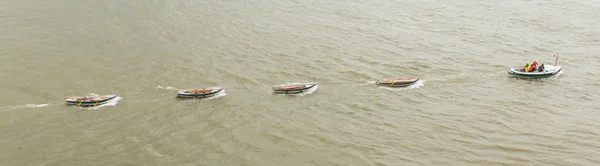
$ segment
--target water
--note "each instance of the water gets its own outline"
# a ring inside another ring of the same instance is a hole
[[[76,0],[53,1],[32,0],[28,1],[6,0],[0,4],[0,95],[0,165],[597,165],[600,146],[599,78],[600,26],[600,3],[590,0],[568,1],[412,1],[247,1],[136,0],[104,1]],[[561,53],[559,64],[565,68],[561,76],[540,80],[524,80],[507,77],[507,70],[535,60],[552,65],[554,53]],[[110,106],[93,109],[81,109],[64,104],[63,97],[89,94],[119,94],[123,98]],[[226,86],[227,93],[211,100],[184,100],[175,98],[175,89],[215,85]],[[284,82],[319,82],[319,88],[311,94],[296,96],[271,94],[270,87]],[[423,82],[400,90],[374,86],[374,81],[381,78],[420,76]]]

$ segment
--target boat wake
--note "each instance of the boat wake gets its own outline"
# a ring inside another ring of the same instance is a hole
[[[547,81],[554,80],[558,79],[559,76],[563,74],[563,71],[559,71],[559,72],[552,76],[547,78],[542,78],[538,80],[542,81]]]
[[[178,90],[178,88],[168,86],[164,87],[160,85],[159,85],[155,88],[159,89],[172,90]]]
[[[486,74],[482,77],[484,78],[491,77],[495,77],[499,75],[494,73],[489,73],[487,74]]]
[[[92,107],[79,107],[80,109],[87,110],[96,110],[103,107],[112,106],[116,106],[121,99],[123,99],[123,97],[119,96],[118,96],[104,104]],[[76,106],[74,105],[74,107],[78,107]]]
[[[368,81],[368,82],[361,84],[357,85],[359,86],[372,85],[374,85],[378,82],[376,81]]]
[[[563,72],[562,70],[560,71],[553,76],[552,76],[547,79],[557,79],[561,74],[562,76]]]
[[[425,81],[421,79],[422,80],[420,80],[409,86],[405,87],[393,87],[383,86],[379,86],[379,88],[380,88],[393,91],[401,91],[413,89],[419,88],[424,86]]]
[[[467,73],[458,73],[460,74],[448,75],[444,76],[430,79],[429,81],[442,82],[444,82],[452,80],[461,79],[465,78],[469,76]]]
[[[6,111],[13,110],[21,108],[38,108],[45,107],[51,105],[48,103],[44,104],[29,104],[13,106],[6,106],[0,107],[0,111]]]
[[[210,100],[219,98],[223,97],[227,95],[225,92],[226,89],[223,89],[223,90],[219,92],[214,96],[203,99],[204,100]]]

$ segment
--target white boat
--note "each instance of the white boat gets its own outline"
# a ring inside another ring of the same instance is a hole
[[[544,69],[541,71],[526,72],[523,68],[511,68],[508,72],[508,74],[514,77],[521,78],[546,78],[551,77],[557,74],[562,70],[562,66],[544,65]]]

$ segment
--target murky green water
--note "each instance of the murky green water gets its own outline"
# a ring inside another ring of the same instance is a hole
[[[55,1],[29,0],[6,0],[0,3],[0,120],[0,165],[594,165],[599,163],[600,135],[599,73],[600,31],[600,4],[596,1],[482,1],[474,2],[452,1],[343,1],[335,2],[313,1],[240,1],[144,0],[114,1],[69,0]],[[508,77],[507,70],[535,60],[551,65],[556,52],[562,54],[559,64],[565,68],[561,76],[540,80],[521,80]],[[63,97],[90,94],[119,94],[122,99],[101,108],[85,109],[64,105]],[[209,100],[184,100],[175,98],[175,89],[214,85],[226,86],[225,94]],[[319,88],[314,93],[298,96],[273,95],[270,86],[291,82],[319,81]],[[374,86],[374,81],[380,78],[418,76],[423,80],[410,88],[393,89]]]

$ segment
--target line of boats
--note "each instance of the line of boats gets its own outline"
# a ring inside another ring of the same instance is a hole
[[[182,89],[176,91],[177,97],[186,98],[208,98],[213,97],[217,95],[226,88],[222,86],[209,86],[209,87]],[[119,96],[117,95],[103,95],[99,96],[85,96],[69,97],[65,98],[66,103],[70,105],[83,106],[98,106],[107,103],[113,99]],[[273,93],[278,94],[299,94],[307,92],[316,87],[319,84],[315,82],[307,82],[305,83],[298,83],[286,84],[272,87]],[[412,78],[393,78],[377,80],[376,83],[377,85],[393,87],[404,87],[409,86],[415,83],[421,79],[418,77],[414,77]]]
[[[508,72],[509,75],[517,78],[546,78],[551,77],[557,74],[562,70],[562,66],[546,65],[542,70],[526,71],[526,68],[511,68]],[[225,89],[223,86],[209,86],[211,87],[195,88],[177,90],[177,97],[188,98],[207,98],[216,96]],[[107,103],[119,95],[103,95],[101,96],[66,97],[65,100],[68,105],[84,106],[98,106]],[[306,83],[300,83],[286,84],[272,87],[273,92],[276,94],[299,94],[307,92],[316,87],[319,84],[315,82],[308,82]],[[410,77],[406,78],[389,78],[377,80],[375,84],[379,86],[396,87],[406,87],[412,85],[422,79],[419,77]]]

